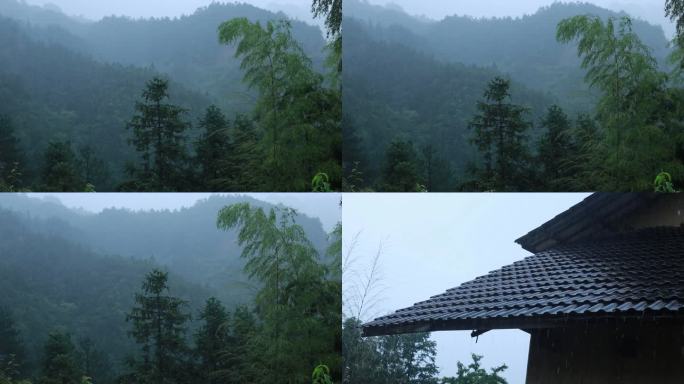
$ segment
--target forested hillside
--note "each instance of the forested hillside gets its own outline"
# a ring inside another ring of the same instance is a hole
[[[613,108],[611,118],[605,114],[606,90],[590,75],[615,69],[623,78],[612,81],[627,85],[627,78],[653,75],[661,79],[674,67],[668,61],[673,50],[660,27],[586,3],[556,3],[524,17],[483,19],[454,15],[439,21],[413,17],[396,8],[375,6],[359,0],[349,0],[345,6],[344,140],[345,146],[344,171],[347,190],[371,189],[391,191],[519,190],[651,190],[653,180],[661,170],[681,178],[676,139],[665,147],[661,141],[663,132],[633,133],[651,140],[652,145],[634,147],[635,157],[615,155],[616,166],[600,164],[610,151],[605,145],[608,119],[628,118]],[[672,123],[669,113],[678,114],[672,106],[678,96],[664,87],[677,76],[669,80],[652,82],[653,100],[668,99],[659,105],[669,112],[644,112],[643,118],[652,122],[659,114],[662,128]],[[589,25],[572,38],[562,40],[559,29],[562,21],[584,14],[604,24],[600,32],[597,26],[591,38]],[[588,50],[578,50],[580,41],[595,43],[591,49],[605,49],[603,56],[588,57]],[[648,69],[639,74],[638,64],[625,65],[632,53],[640,55]],[[492,124],[496,119],[506,120],[499,134]],[[610,57],[616,68],[611,69],[597,57]],[[624,87],[620,92],[623,98],[638,94]],[[606,43],[600,48],[595,37],[603,32]],[[634,73],[622,73],[630,65]],[[627,160],[635,165],[628,172]]]
[[[476,108],[475,100],[479,98],[490,79],[501,74],[495,69],[441,61],[426,53],[422,53],[401,43],[384,41],[374,39],[373,29],[352,18],[346,18],[345,23],[343,88],[344,112],[344,142],[345,171],[350,173],[357,163],[355,170],[361,172],[361,186],[374,186],[383,190],[383,168],[387,152],[393,143],[411,143],[411,149],[398,150],[400,156],[412,158],[417,164],[413,173],[421,175],[426,168],[426,158],[433,162],[428,189],[432,191],[450,190],[465,172],[467,164],[476,154],[476,150],[469,145],[467,125]],[[534,108],[530,118],[539,119],[542,111],[555,102],[553,97],[540,91],[535,91],[517,83],[513,89],[514,98]]]
[[[97,215],[67,209],[53,202],[35,200],[19,195],[5,195],[0,203],[0,338],[0,383],[24,383],[23,378],[39,384],[124,383],[240,383],[305,382],[317,368],[340,378],[340,318],[341,282],[340,259],[341,225],[328,236],[317,221],[302,216],[285,207],[274,207],[249,198],[212,198],[186,210],[141,212],[109,210]]]
[[[32,230],[33,226],[41,223],[9,212],[3,208],[0,213],[0,289],[3,293],[0,303],[0,309],[10,310],[25,347],[25,366],[21,367],[24,372],[36,372],[40,367],[43,346],[50,330],[65,330],[73,333],[83,340],[90,339],[99,351],[103,371],[97,373],[101,382],[108,382],[116,371],[121,369],[124,360],[133,349],[135,343],[128,338],[124,313],[133,305],[134,294],[147,272],[160,265],[153,262],[118,256],[104,256],[57,235],[42,234]],[[212,291],[173,275],[173,290],[180,296],[192,303],[192,310],[196,311],[203,300],[212,295]]]
[[[15,156],[0,155],[0,189],[57,191],[168,190],[219,190],[223,191],[266,190],[312,190],[311,181],[317,173],[324,173],[333,188],[339,188],[341,177],[339,166],[341,154],[339,128],[339,98],[331,80],[333,70],[323,64],[331,52],[322,30],[295,20],[278,24],[287,17],[246,4],[213,4],[180,18],[138,19],[111,16],[96,22],[69,17],[53,9],[34,6],[15,0],[0,0],[0,12],[0,138],[13,138]],[[229,38],[219,36],[219,26],[243,19],[261,26],[264,34],[252,49],[267,47],[271,50],[271,67],[259,61],[248,61],[249,49],[238,47],[252,35],[241,32]],[[260,71],[289,71],[288,75],[276,74],[281,81],[267,86],[247,76],[258,67]],[[156,129],[174,132],[168,142],[145,143],[141,137]],[[160,127],[136,126],[136,116],[164,121]],[[284,92],[290,100],[263,105],[268,96]],[[267,40],[286,36],[289,42],[281,51]],[[285,68],[276,65],[290,55],[298,59],[298,65]],[[165,108],[142,112],[141,106],[154,100]],[[270,113],[282,116],[277,123],[267,117]],[[164,168],[176,168],[177,174],[165,173]],[[155,84],[159,86],[154,96],[150,91]],[[274,137],[273,130],[283,131]]]
[[[31,217],[43,218],[31,226],[36,231],[64,238],[104,254],[121,255],[138,260],[151,260],[165,266],[178,275],[189,281],[216,289],[225,304],[232,306],[250,301],[256,288],[243,273],[244,261],[239,256],[241,249],[237,244],[237,233],[233,231],[221,231],[216,228],[215,215],[222,207],[247,201],[254,206],[269,209],[272,205],[247,197],[214,196],[191,207],[175,211],[144,211],[138,212],[119,209],[108,209],[98,214],[71,211],[60,204],[30,198],[20,195],[2,195],[0,199],[0,207]],[[319,220],[299,214],[296,220],[305,230],[314,247],[323,253],[328,245],[328,237]]]

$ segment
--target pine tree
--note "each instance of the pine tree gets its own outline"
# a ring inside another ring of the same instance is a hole
[[[206,111],[204,117],[199,121],[199,126],[203,131],[196,145],[197,162],[201,167],[200,181],[201,185],[205,185],[208,190],[215,191],[221,190],[226,191],[233,190],[224,187],[230,186],[235,187],[234,177],[233,148],[229,135],[229,124],[225,116],[218,107],[212,105]]]
[[[215,298],[209,298],[206,303],[200,314],[200,319],[204,322],[195,335],[195,339],[196,347],[195,352],[199,359],[199,374],[203,376],[202,383],[213,384],[236,382],[231,380],[230,376],[226,377],[223,373],[232,371],[234,367],[235,351],[232,351],[233,342],[230,330],[229,315],[224,306]]]
[[[421,189],[421,181],[419,177],[419,173],[418,156],[411,141],[394,140],[390,145],[386,151],[384,164],[382,171],[382,190],[386,192],[415,192]]]
[[[147,274],[142,286],[142,293],[136,294],[135,300],[136,305],[127,316],[127,321],[132,322],[133,329],[130,333],[141,347],[142,362],[135,362],[135,375],[140,382],[157,384],[176,383],[183,382],[184,373],[182,368],[188,349],[185,343],[186,322],[191,318],[182,311],[187,302],[178,298],[168,295],[168,273],[156,270]]]
[[[43,190],[50,192],[83,192],[85,189],[85,184],[79,175],[77,159],[70,142],[53,141],[49,143],[44,155],[44,164],[42,173],[43,181]]]
[[[485,100],[478,102],[477,107],[479,114],[472,119],[469,125],[473,132],[472,142],[478,147],[484,162],[484,170],[476,170],[482,189],[502,191],[511,190],[521,190],[525,189],[521,182],[528,167],[529,155],[526,145],[526,133],[532,124],[524,120],[524,115],[528,112],[527,108],[510,103],[510,81],[497,77],[490,82],[484,94]]]
[[[77,352],[69,334],[58,332],[51,332],[44,347],[44,354],[42,370],[42,376],[38,383],[42,384],[81,384],[83,373],[80,368],[77,358]]]
[[[135,108],[137,113],[128,124],[128,129],[132,129],[133,137],[129,140],[140,154],[142,164],[129,170],[135,179],[131,186],[135,189],[154,191],[171,191],[183,189],[183,173],[186,161],[188,157],[185,145],[185,132],[191,125],[181,119],[186,111],[182,108],[168,103],[168,81],[160,78],[153,78],[142,93],[143,101],[137,102]]]
[[[569,179],[572,175],[571,163],[572,159],[576,153],[572,139],[571,123],[568,117],[562,109],[558,105],[553,105],[548,110],[546,116],[542,119],[541,126],[546,130],[539,140],[537,162],[539,168],[541,168],[541,189],[555,191],[567,189]]]

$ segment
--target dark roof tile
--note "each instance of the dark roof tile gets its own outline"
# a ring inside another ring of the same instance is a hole
[[[543,251],[468,282],[387,316],[379,318],[363,326],[366,335],[408,332],[415,330],[521,328],[530,327],[530,320],[551,320],[560,318],[564,321],[590,317],[596,314],[608,314],[625,317],[643,316],[644,311],[655,312],[661,315],[684,315],[684,229],[677,226],[645,229],[612,236],[599,241],[562,246]]]

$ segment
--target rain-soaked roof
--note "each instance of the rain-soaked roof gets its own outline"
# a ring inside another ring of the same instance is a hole
[[[591,241],[556,247],[543,251],[419,303],[363,325],[363,332],[365,336],[445,330],[532,329],[560,326],[576,320],[607,319],[644,319],[684,317],[684,227],[658,227],[638,230]]]
[[[621,220],[642,207],[653,203],[654,200],[668,198],[668,194],[642,193],[595,193],[527,234],[516,240],[523,248],[533,253],[539,252],[559,244],[564,244],[603,237],[607,233],[612,233],[615,226],[621,224]]]

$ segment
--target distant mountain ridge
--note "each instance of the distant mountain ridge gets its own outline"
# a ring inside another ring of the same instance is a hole
[[[253,286],[242,272],[244,261],[240,257],[241,249],[237,244],[237,233],[233,231],[222,231],[216,228],[216,220],[218,213],[223,207],[244,202],[267,210],[275,206],[246,196],[216,196],[200,201],[193,206],[175,211],[133,211],[121,209],[108,209],[98,214],[77,212],[52,202],[48,202],[20,195],[1,195],[0,200],[0,209],[8,209],[22,215],[39,219],[34,225],[38,232],[61,237],[90,248],[101,254],[119,255],[140,260],[153,260],[188,280],[198,284],[209,286],[221,293],[221,298],[231,304],[250,301]],[[328,244],[328,236],[319,220],[299,214],[296,220],[305,230],[309,238],[322,256]]]
[[[585,71],[579,67],[580,62],[574,44],[562,45],[555,40],[557,25],[562,19],[581,14],[591,14],[604,18],[625,16],[624,12],[618,13],[587,3],[557,3],[541,8],[534,14],[516,18],[476,18],[465,16],[449,16],[440,21],[426,21],[391,8],[373,5],[361,0],[346,0],[345,5],[345,16],[364,21],[373,27],[372,38],[400,43],[444,61],[495,68],[531,88],[551,93],[562,100],[570,100],[565,107],[573,111],[586,110],[593,104],[594,98],[583,81]],[[634,30],[651,49],[655,57],[664,68],[671,49],[661,27],[652,25],[636,18],[633,22]]]

